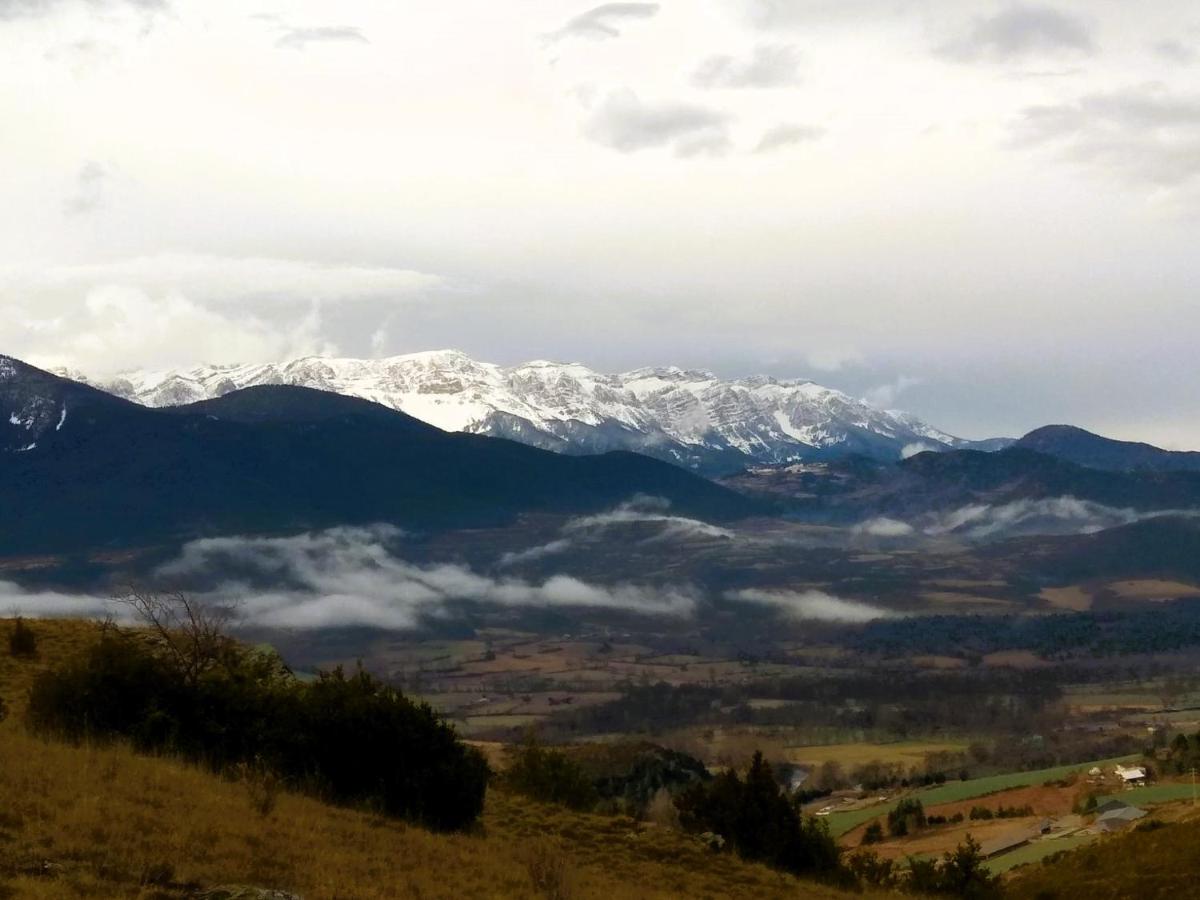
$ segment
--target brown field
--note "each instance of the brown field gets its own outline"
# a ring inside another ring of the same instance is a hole
[[[944,670],[965,668],[967,664],[966,660],[955,657],[934,655],[913,656],[910,661],[916,667],[920,668]]]
[[[1108,589],[1124,599],[1151,601],[1166,601],[1188,596],[1200,596],[1200,587],[1180,582],[1159,580],[1132,580],[1113,582],[1107,585]]]
[[[858,743],[833,744],[822,746],[786,746],[784,752],[789,761],[817,766],[829,761],[837,762],[847,769],[871,762],[898,763],[910,766],[923,764],[928,753],[959,752],[966,749],[966,742],[938,742],[907,741],[886,744]]]
[[[1094,600],[1093,595],[1079,586],[1071,586],[1058,588],[1044,588],[1038,595],[1055,608],[1078,612],[1088,610],[1092,607]]]
[[[983,663],[988,666],[1024,669],[1042,668],[1052,664],[1030,651],[1022,650],[1013,650],[991,653],[983,656]]]

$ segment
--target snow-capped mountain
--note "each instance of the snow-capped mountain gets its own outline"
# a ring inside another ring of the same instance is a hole
[[[504,437],[562,452],[636,451],[709,472],[737,469],[748,463],[781,462],[832,454],[859,453],[893,459],[917,449],[948,449],[971,445],[905,414],[878,409],[838,391],[807,381],[756,377],[725,381],[708,372],[671,367],[641,369],[619,374],[601,374],[582,365],[537,361],[511,367],[479,362],[457,351],[443,350],[376,359],[309,357],[278,364],[201,367],[187,371],[131,372],[109,382],[93,382],[112,393],[149,406],[175,405],[213,398],[247,386],[267,384],[300,385],[368,399],[399,410],[442,429]]]

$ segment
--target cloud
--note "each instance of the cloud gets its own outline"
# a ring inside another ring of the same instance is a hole
[[[555,41],[567,38],[582,38],[594,40],[604,40],[618,37],[622,34],[619,26],[630,20],[653,18],[661,7],[656,3],[624,2],[615,2],[600,5],[569,19],[560,29],[545,36],[548,40]]]
[[[921,379],[909,376],[901,375],[891,382],[875,386],[866,391],[864,398],[867,403],[877,408],[886,409],[892,407],[900,396],[909,389],[921,383]]]
[[[564,552],[572,547],[572,540],[561,538],[520,551],[505,552],[499,559],[497,565],[502,568],[522,563],[535,561]]]
[[[185,545],[177,559],[159,568],[158,577],[185,584],[217,583],[202,594],[208,602],[237,603],[246,623],[270,627],[317,628],[359,626],[411,630],[424,620],[446,617],[455,605],[464,602],[501,607],[609,609],[672,617],[690,617],[697,601],[688,589],[620,584],[603,587],[558,574],[539,583],[516,579],[496,579],[480,575],[461,565],[419,565],[405,561],[393,552],[401,534],[389,525],[364,528],[340,528],[282,538],[227,537],[198,540]]]
[[[896,613],[861,602],[842,599],[824,592],[813,590],[800,592],[747,589],[727,593],[726,597],[731,600],[774,607],[789,618],[797,620],[848,623],[863,623],[879,619],[899,617]]]
[[[1068,496],[1033,500],[1022,500],[1000,505],[974,504],[929,517],[919,525],[924,534],[935,536],[952,534],[974,540],[991,540],[1022,535],[1047,534],[1091,534],[1110,528],[1167,515],[1200,516],[1196,511],[1156,511],[1147,513],[1127,508],[1116,508]]]
[[[799,68],[801,57],[799,50],[793,45],[773,44],[757,45],[749,59],[743,60],[727,55],[714,55],[703,61],[692,76],[692,83],[701,88],[769,88],[795,85],[800,82]]]
[[[119,604],[108,598],[87,594],[69,594],[51,590],[26,589],[13,582],[0,580],[0,615],[20,615],[34,617],[106,618],[110,616],[118,619],[122,610]]]
[[[1019,4],[1009,6],[993,16],[977,19],[970,31],[959,38],[938,48],[939,53],[949,59],[967,62],[982,60],[1003,61],[1035,55],[1065,52],[1088,54],[1093,52],[1094,46],[1089,27],[1083,20],[1048,6]]]
[[[731,146],[728,130],[729,117],[724,113],[701,106],[675,102],[643,103],[631,89],[611,91],[591,112],[584,126],[584,134],[593,141],[623,153],[631,153],[650,148],[671,146],[677,156],[692,156],[703,153],[717,155],[727,152]]]
[[[1027,107],[1013,129],[1014,146],[1051,148],[1065,161],[1109,173],[1131,182],[1165,188],[1180,186],[1200,174],[1200,95],[1177,96],[1158,83],[1114,91],[1089,94],[1067,103]]]
[[[869,536],[890,538],[910,536],[914,534],[916,530],[913,526],[906,522],[886,517],[877,517],[858,524],[851,529],[852,533]]]
[[[650,540],[676,540],[693,538],[714,539],[734,539],[734,532],[699,520],[670,515],[667,511],[671,505],[667,499],[640,495],[610,511],[569,520],[561,530],[567,535],[634,524],[652,524],[660,526],[660,530]]]
[[[210,309],[181,294],[153,295],[138,288],[111,286],[88,290],[81,305],[67,314],[49,319],[26,318],[24,326],[35,331],[31,347],[21,353],[31,361],[42,366],[77,368],[91,374],[109,374],[128,368],[170,368],[186,359],[188,364],[241,362],[247,360],[274,360],[333,352],[335,348],[320,337],[320,309],[315,305],[285,328],[248,313],[233,313]]]
[[[1154,44],[1151,49],[1157,56],[1170,62],[1181,64],[1191,64],[1200,58],[1197,48],[1176,39],[1167,39]]]
[[[856,348],[846,347],[827,346],[808,352],[805,356],[806,363],[812,368],[824,372],[834,372],[839,371],[851,365],[856,365],[864,362],[865,358],[862,352]]]
[[[94,161],[87,161],[76,174],[73,194],[64,202],[64,211],[69,214],[85,214],[100,209],[105,201],[105,188],[109,175],[104,166]]]
[[[46,15],[71,4],[71,0],[0,0],[0,20]],[[167,0],[85,0],[84,5],[98,10],[113,9],[123,7],[145,14],[151,14],[166,11],[169,7]]]
[[[820,139],[825,133],[824,129],[814,126],[781,123],[765,131],[755,148],[754,152],[759,154],[773,152],[787,147],[810,142]]]
[[[6,313],[0,320],[0,343],[9,352],[37,364],[78,368],[96,375],[109,374],[120,368],[169,368],[200,363],[273,361],[294,356],[332,352],[336,346],[321,337],[321,307],[371,300],[399,300],[419,296],[442,285],[438,277],[403,269],[315,263],[278,259],[171,254],[89,265],[59,266],[22,265],[0,268],[0,301]]]
[[[941,450],[936,444],[921,442],[913,442],[903,446],[901,450],[901,459],[907,459],[920,453]]]
[[[276,40],[275,47],[284,49],[306,50],[309,44],[318,43],[352,43],[369,44],[370,42],[359,28],[350,26],[320,26],[316,27],[287,27],[283,34]]]

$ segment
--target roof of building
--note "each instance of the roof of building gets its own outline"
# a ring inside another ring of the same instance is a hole
[[[1031,834],[1030,829],[1023,829],[1018,831],[1007,832],[982,842],[980,848],[980,854],[985,858],[990,858],[999,854],[1023,845],[1031,840],[1035,834]]]
[[[1099,804],[1094,811],[1098,814],[1102,814],[1113,810],[1117,810],[1131,807],[1131,805],[1122,800],[1115,798],[1110,798]]]
[[[1146,811],[1132,806],[1126,806],[1122,808],[1109,810],[1097,817],[1097,823],[1112,822],[1120,821],[1127,822],[1133,821],[1147,815]]]

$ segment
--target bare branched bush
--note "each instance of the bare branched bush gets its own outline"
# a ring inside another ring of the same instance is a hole
[[[236,768],[238,780],[244,787],[253,810],[262,818],[267,818],[274,812],[282,786],[282,782],[278,775],[263,763],[261,757],[256,757],[253,761],[240,763]]]
[[[524,852],[524,863],[534,888],[546,900],[570,900],[575,894],[575,872],[568,856],[561,845],[556,841],[546,838],[533,841]]]
[[[178,670],[187,684],[193,684],[206,672],[223,664],[235,645],[226,632],[237,614],[234,606],[207,604],[181,591],[155,591],[132,587],[114,598],[129,606],[135,615],[147,628],[152,639]]]
[[[650,801],[646,808],[644,815],[645,820],[660,826],[674,830],[680,830],[680,815],[670,791],[665,788],[659,788]]]
[[[37,635],[26,623],[22,617],[18,616],[15,620],[13,628],[9,635],[9,650],[11,656],[19,658],[32,658],[37,656]]]

